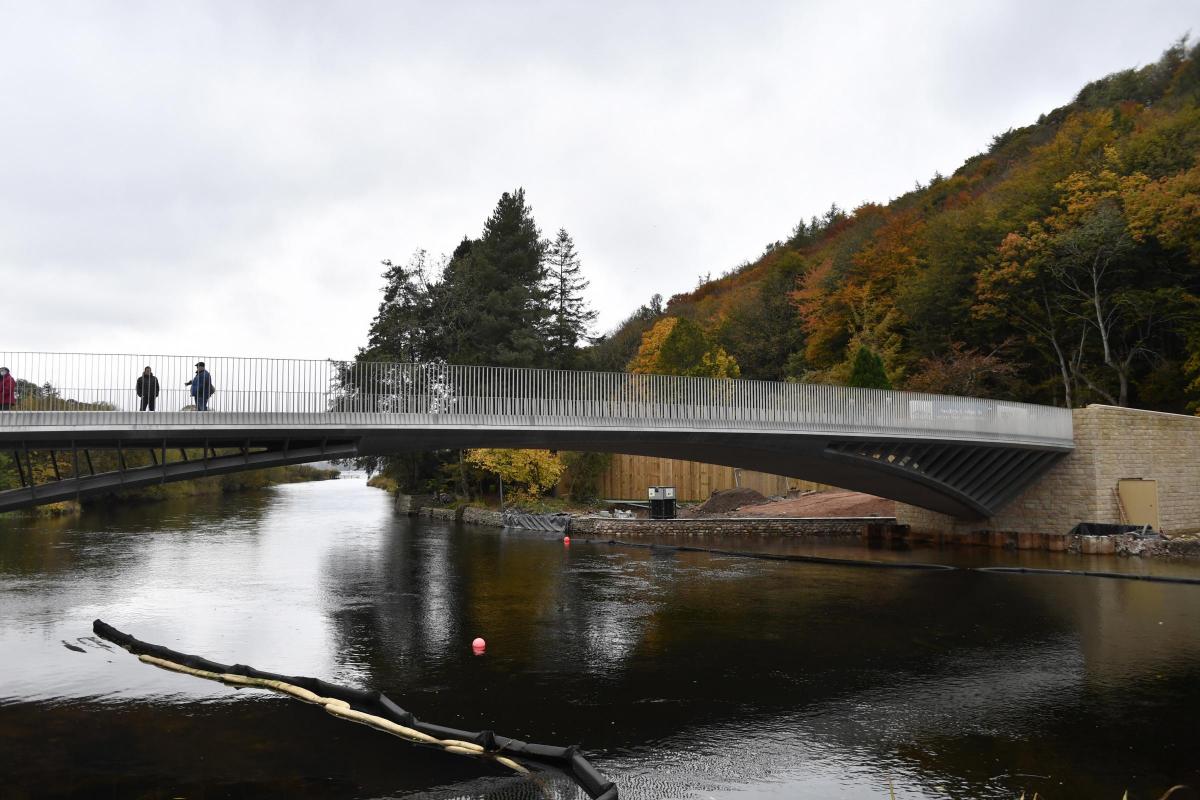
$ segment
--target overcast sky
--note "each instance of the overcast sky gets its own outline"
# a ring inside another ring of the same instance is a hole
[[[758,255],[799,221],[829,208],[890,199],[986,148],[992,136],[1067,102],[1089,79],[1153,61],[1180,35],[1200,29],[1200,7],[1194,2],[781,2],[577,3],[35,2],[0,0],[0,293],[0,349],[347,357],[362,344],[381,295],[380,259],[407,260],[416,248],[448,254],[464,235],[476,236],[501,193],[523,185],[544,236],[564,226],[576,239],[603,329],[611,328],[656,292],[669,296]]]

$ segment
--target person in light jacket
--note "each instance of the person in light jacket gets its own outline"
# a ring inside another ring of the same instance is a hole
[[[15,380],[7,367],[0,367],[0,411],[11,410],[16,403],[17,399],[17,385]]]
[[[159,380],[152,373],[151,366],[145,366],[143,374],[136,380],[136,393],[141,400],[140,411],[155,411],[156,399],[160,392]]]
[[[207,411],[208,400],[215,391],[210,373],[205,368],[205,361],[195,363],[196,371],[195,377],[184,384],[191,387],[190,392],[195,401],[196,411]]]

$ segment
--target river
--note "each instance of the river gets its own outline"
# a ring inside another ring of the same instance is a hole
[[[1173,782],[1200,786],[1200,587],[1087,578],[888,571],[626,548],[394,516],[386,494],[352,479],[278,486],[264,492],[88,512],[78,517],[0,519],[0,797],[229,798],[570,798],[586,796],[562,776],[515,777],[467,758],[420,748],[268,692],[233,688],[152,668],[90,634],[97,617],[144,640],[220,660],[381,690],[424,720],[552,744],[580,744],[600,771],[618,783],[623,798],[916,798],[1048,798],[1157,798]],[[820,551],[855,556],[1012,563],[1016,554],[993,551],[873,551],[845,545]],[[1195,566],[1159,563],[1153,570],[1196,575]],[[754,548],[815,547],[755,539]],[[486,654],[474,656],[469,643],[478,635],[487,639]],[[1148,569],[1138,561],[1109,561],[1123,569]]]

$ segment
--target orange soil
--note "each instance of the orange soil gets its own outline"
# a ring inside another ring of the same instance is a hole
[[[851,517],[874,516],[892,517],[895,513],[895,502],[863,493],[841,490],[815,492],[758,505],[746,506],[724,515],[738,517],[832,517],[847,516]]]

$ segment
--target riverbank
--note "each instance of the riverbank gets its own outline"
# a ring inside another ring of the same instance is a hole
[[[850,491],[806,492],[791,498],[764,498],[740,489],[717,493],[706,504],[684,508],[676,520],[651,520],[640,509],[631,517],[602,513],[528,514],[518,510],[438,505],[431,496],[396,494],[395,511],[403,514],[494,527],[510,527],[608,537],[769,535],[787,537],[840,537],[907,545],[985,548],[1074,554],[1083,556],[1104,555],[1166,559],[1200,559],[1200,537],[1189,535],[1170,536],[1133,534],[1087,535],[1067,532],[1051,534],[1002,531],[940,532],[913,531],[889,513],[895,506],[894,501]]]
[[[984,529],[968,531],[942,531],[914,530],[907,524],[897,524],[896,502],[862,493],[840,490],[802,493],[794,497],[749,499],[747,504],[735,507],[718,515],[703,513],[703,506],[681,512],[681,516],[710,519],[715,517],[743,521],[826,517],[837,530],[844,530],[844,518],[857,516],[876,517],[862,522],[862,534],[868,538],[912,544],[959,547],[985,547],[1013,550],[1038,550],[1086,555],[1110,555],[1161,558],[1200,558],[1200,536],[1190,533],[1147,536],[1131,533],[1090,536],[1065,531],[1054,533],[1036,533]],[[761,526],[756,522],[753,529],[758,533]]]

